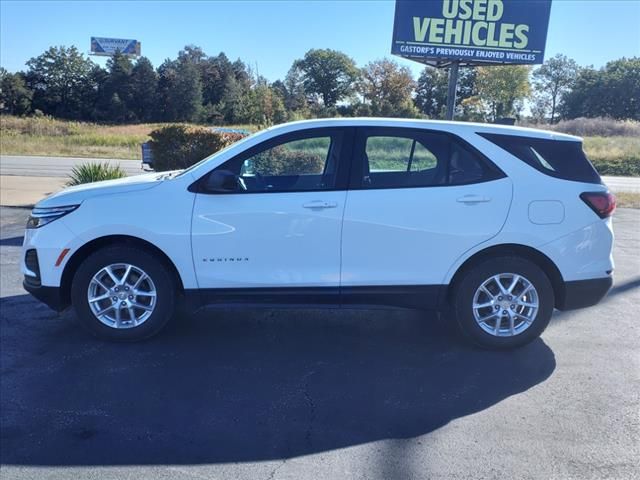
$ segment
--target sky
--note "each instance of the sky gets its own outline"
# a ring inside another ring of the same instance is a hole
[[[250,1],[245,0],[209,2],[201,1],[22,1],[0,0],[0,65],[10,71],[24,70],[26,61],[53,45],[76,46],[84,53],[89,53],[91,36],[135,39],[141,42],[143,55],[148,57],[156,67],[167,58],[175,58],[179,50],[190,44],[200,46],[209,56],[224,51],[230,59],[240,58],[254,70],[271,81],[284,77],[295,59],[301,58],[310,48],[330,48],[343,51],[353,58],[359,66],[390,55],[394,8],[394,0]],[[553,0],[551,12],[545,58],[561,53],[573,58],[581,65],[603,66],[607,62],[621,57],[640,56],[640,0]],[[416,77],[423,68],[420,64],[404,59],[397,59],[401,64],[410,67]],[[105,59],[96,57],[97,62],[104,65]]]

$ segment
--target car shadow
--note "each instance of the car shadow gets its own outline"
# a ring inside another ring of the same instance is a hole
[[[23,242],[23,236],[16,236],[14,237],[4,238],[0,239],[0,246],[22,246]]]
[[[76,327],[74,315],[66,312],[60,318],[25,295],[3,298],[1,308],[2,386],[1,463],[19,465],[203,464],[284,459],[387,439],[404,439],[427,434],[460,417],[479,412],[545,381],[555,369],[555,356],[541,338],[521,349],[507,352],[484,351],[463,346],[444,324],[424,312],[392,310],[287,310],[267,311],[213,310],[173,322],[163,334],[145,343],[115,345],[91,339]]]

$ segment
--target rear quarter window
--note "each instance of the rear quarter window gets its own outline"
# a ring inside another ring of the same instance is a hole
[[[575,141],[556,140],[510,135],[483,133],[478,134],[490,141],[532,167],[550,176],[567,180],[589,183],[601,183],[600,176],[590,162],[583,151],[581,142]]]

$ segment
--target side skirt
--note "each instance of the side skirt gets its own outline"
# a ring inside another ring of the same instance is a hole
[[[326,308],[368,306],[434,310],[443,309],[448,285],[407,285],[399,286],[313,287],[253,288],[191,289],[185,290],[185,302],[188,309],[195,310],[205,307],[219,307],[224,308],[235,307],[279,307],[312,306],[318,308]]]

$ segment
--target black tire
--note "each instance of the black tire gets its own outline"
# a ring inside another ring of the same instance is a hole
[[[158,333],[174,315],[177,291],[176,284],[172,274],[159,259],[143,248],[121,244],[103,248],[89,255],[80,265],[73,278],[71,289],[71,296],[72,304],[80,321],[93,335],[106,340],[114,341],[131,342],[146,339]],[[90,282],[95,274],[105,267],[116,263],[124,263],[133,265],[143,270],[153,281],[157,293],[155,306],[150,316],[140,325],[127,328],[116,329],[103,323],[95,316],[90,307],[87,294]]]
[[[487,259],[475,266],[463,272],[455,284],[452,299],[452,307],[453,315],[462,334],[473,343],[483,348],[496,349],[510,349],[522,346],[539,337],[548,325],[554,309],[555,301],[554,293],[550,280],[541,268],[529,260],[515,256],[501,256]],[[510,336],[496,336],[483,330],[474,316],[473,303],[475,292],[486,280],[493,276],[502,273],[511,273],[523,276],[531,283],[538,293],[539,307],[533,321],[523,332]]]

